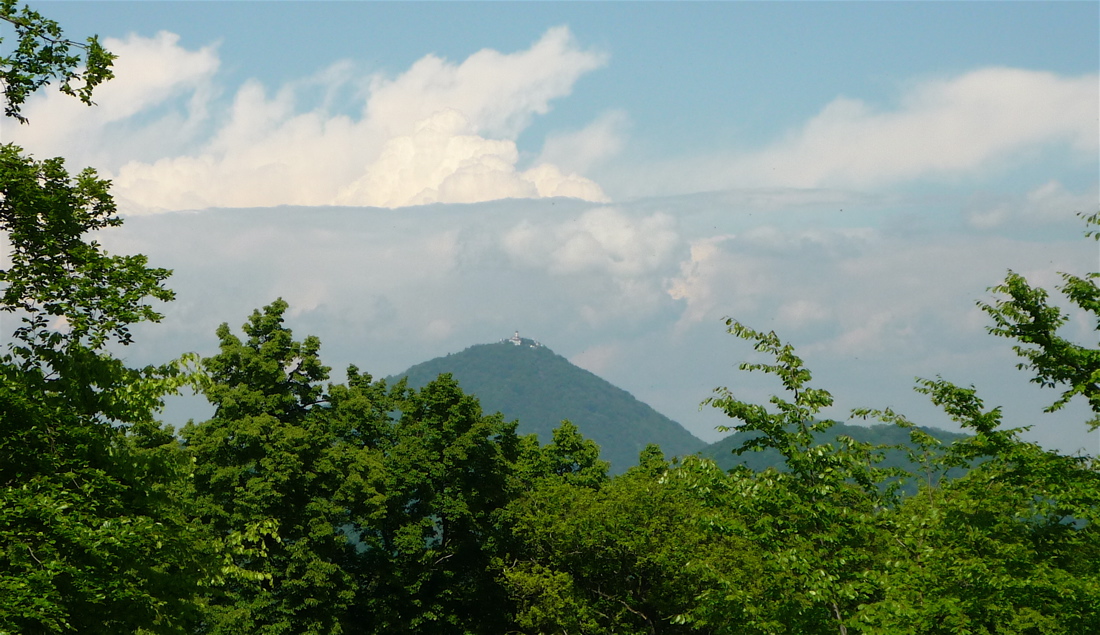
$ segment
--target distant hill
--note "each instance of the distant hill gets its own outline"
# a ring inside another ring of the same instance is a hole
[[[658,443],[667,457],[689,455],[703,449],[707,445],[675,422],[657,412],[625,391],[589,372],[574,365],[548,348],[526,338],[514,338],[491,344],[475,345],[463,351],[418,364],[388,379],[408,378],[410,386],[420,388],[443,373],[451,373],[465,392],[478,396],[484,412],[501,412],[507,420],[518,420],[520,434],[537,434],[541,443],[550,442],[552,430],[564,419],[572,420],[584,435],[600,445],[603,459],[610,462],[614,473],[619,473],[636,464],[640,451],[649,443]]]
[[[745,465],[755,471],[762,471],[770,467],[783,469],[783,460],[778,451],[770,448],[759,452],[747,452],[739,456],[732,454],[733,450],[751,437],[749,432],[737,432],[704,448],[699,454],[715,461],[718,466],[725,470],[731,469],[738,465]],[[879,445],[897,445],[911,447],[908,431],[900,427],[882,424],[866,426],[838,423],[823,433],[814,434],[817,442],[830,442],[837,446],[836,437],[841,436],[848,436],[857,441]],[[910,470],[917,466],[910,463],[904,450],[898,449],[887,452],[879,467],[899,467]],[[951,432],[935,428],[920,427],[922,431],[936,438],[946,445],[966,437],[963,433]]]

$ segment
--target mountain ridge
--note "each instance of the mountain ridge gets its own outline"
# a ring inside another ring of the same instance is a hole
[[[876,467],[883,468],[899,468],[913,474],[921,474],[921,465],[910,460],[908,452],[917,450],[910,439],[909,430],[895,425],[885,424],[860,425],[838,422],[827,430],[813,433],[815,444],[831,443],[835,447],[840,446],[836,437],[847,436],[860,443],[868,443],[881,448],[882,460]],[[713,460],[719,468],[728,471],[742,465],[757,472],[772,468],[782,471],[787,471],[784,459],[778,450],[770,448],[738,455],[733,452],[746,441],[760,434],[746,431],[737,431],[709,445],[698,453],[702,457]],[[968,438],[968,434],[961,432],[953,432],[937,428],[918,426],[918,429],[940,441],[942,445],[933,454],[942,455],[950,444]],[[958,478],[967,471],[962,467],[954,467],[947,471],[949,478]],[[903,487],[903,493],[912,494],[916,492],[916,481],[909,480]]]
[[[485,412],[500,412],[509,420],[518,420],[519,434],[536,434],[541,443],[549,443],[553,429],[566,419],[572,421],[584,435],[600,445],[602,458],[610,462],[615,474],[636,464],[639,452],[650,443],[658,444],[667,456],[683,456],[702,451],[708,445],[690,433],[683,426],[658,412],[626,391],[592,373],[573,364],[536,340],[519,337],[517,332],[514,337],[487,344],[476,344],[463,350],[417,364],[390,377],[388,382],[405,377],[411,387],[420,388],[443,373],[450,373],[464,391],[477,396]]]

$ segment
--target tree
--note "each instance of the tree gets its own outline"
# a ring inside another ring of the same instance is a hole
[[[941,461],[944,466],[982,459],[968,474],[909,502],[898,510],[900,519],[935,518],[937,523],[908,522],[907,536],[894,544],[905,544],[916,556],[907,559],[911,568],[891,585],[891,608],[905,607],[925,622],[925,633],[951,627],[981,632],[1028,633],[1094,632],[1100,629],[1100,468],[1095,457],[1065,456],[1019,440],[1019,430],[1002,430],[1000,408],[986,410],[973,388],[962,388],[939,379],[920,381],[918,387],[957,422],[976,433],[971,439],[955,444]],[[1063,390],[1046,412],[1059,410],[1078,394],[1084,398],[1095,416],[1086,424],[1094,430],[1100,423],[1100,348],[1073,342],[1058,333],[1070,314],[1050,304],[1048,291],[1030,285],[1023,277],[1009,270],[1003,283],[992,288],[995,301],[977,303],[993,320],[989,333],[1017,341],[1013,348],[1023,360],[1017,367],[1034,373],[1032,381],[1043,387]],[[1059,289],[1076,309],[1090,316],[1096,332],[1100,332],[1100,273],[1091,272],[1081,276],[1063,272]],[[1100,225],[1100,213],[1084,216],[1088,228]],[[927,589],[918,599],[907,588]],[[1085,234],[1099,240],[1097,232],[1090,228]]]
[[[887,513],[885,528],[889,534],[872,579],[881,592],[879,600],[862,606],[857,622],[868,632],[939,633],[943,632],[1036,633],[1092,632],[1100,628],[1095,608],[1100,600],[1100,542],[1096,515],[1100,509],[1100,476],[1091,458],[1059,455],[1019,439],[1020,429],[1002,429],[1000,408],[986,409],[973,388],[962,388],[939,379],[918,381],[918,389],[973,435],[948,447],[946,453],[927,453],[929,468],[943,474],[952,467],[969,464],[970,470],[961,477],[924,482],[916,495],[904,499]],[[912,429],[912,424],[892,412],[874,414]],[[934,446],[935,440],[924,436],[922,446]]]
[[[89,37],[83,44],[64,38],[60,25],[25,6],[17,10],[17,0],[0,0],[0,20],[11,24],[15,29],[17,42],[10,56],[0,57],[0,75],[5,101],[4,115],[26,122],[20,111],[29,96],[52,81],[60,81],[60,91],[75,97],[90,105],[92,93],[97,86],[113,77],[111,67],[114,56],[101,47],[97,37]],[[76,48],[82,54],[72,54]]]
[[[810,375],[792,349],[771,333],[760,333],[730,320],[731,333],[751,341],[775,363],[741,364],[743,370],[760,370],[778,376],[793,399],[771,398],[775,410],[741,401],[724,388],[710,401],[757,435],[738,449],[773,448],[784,455],[788,472],[734,470],[727,481],[700,473],[687,475],[696,487],[737,493],[727,498],[736,518],[753,519],[746,527],[733,526],[760,551],[766,572],[759,590],[715,596],[684,619],[741,609],[748,616],[737,632],[991,633],[1046,633],[1093,632],[1100,629],[1100,475],[1095,458],[1060,455],[1019,440],[1020,429],[1002,429],[1000,408],[986,409],[973,388],[962,388],[942,379],[918,380],[917,388],[972,434],[941,451],[938,441],[895,412],[858,409],[853,414],[903,426],[919,449],[910,457],[926,474],[938,473],[941,478],[925,478],[915,496],[896,498],[880,484],[895,473],[874,468],[879,450],[840,438],[841,448],[814,443],[812,433],[832,426],[815,415],[832,401],[829,393],[808,387]],[[1098,349],[1070,342],[1056,332],[1069,317],[1048,304],[1048,294],[1010,271],[1005,283],[993,289],[1001,298],[982,307],[994,318],[991,333],[1018,340],[1016,348],[1040,385],[1065,389],[1049,411],[1082,394],[1097,413]],[[1064,273],[1063,293],[1080,309],[1098,315],[1097,273],[1081,277]],[[957,466],[970,468],[962,478],[942,478]]]
[[[593,441],[584,437],[574,423],[564,419],[559,426],[551,432],[551,443],[540,447],[535,434],[521,439],[522,447],[517,467],[521,479],[528,483],[544,478],[563,480],[572,485],[597,489],[608,481],[609,462],[600,459],[600,447]]]
[[[90,170],[70,178],[61,160],[34,161],[12,145],[0,146],[0,225],[11,244],[11,264],[0,273],[0,309],[22,319],[0,361],[2,380],[0,481],[5,548],[0,559],[0,585],[6,589],[0,623],[23,632],[47,631],[112,632],[137,625],[166,631],[186,612],[179,604],[195,598],[201,568],[200,541],[174,496],[189,468],[152,418],[161,396],[183,382],[182,365],[168,365],[161,369],[131,370],[105,350],[109,342],[129,343],[132,323],[159,319],[148,300],[173,297],[162,284],[169,272],[147,268],[143,256],[110,256],[85,237],[88,232],[119,224],[106,183]],[[174,557],[163,557],[159,550],[172,545]]]
[[[500,414],[484,415],[476,398],[464,394],[452,377],[445,373],[416,392],[399,383],[395,389],[397,418],[382,440],[384,511],[374,525],[362,534],[364,565],[369,587],[362,609],[370,632],[434,633],[438,632],[505,633],[511,618],[510,601],[497,578],[496,562],[504,551],[507,537],[499,521],[503,508],[518,495],[515,467],[520,445],[513,423],[506,423]]]
[[[169,271],[149,268],[143,256],[109,256],[86,234],[120,224],[107,183],[89,169],[71,177],[61,159],[34,160],[9,143],[0,147],[0,229],[10,243],[10,264],[0,272],[0,310],[20,318],[0,363],[0,631],[30,633],[60,632],[113,633],[129,631],[186,632],[189,616],[196,611],[200,586],[211,579],[218,555],[200,526],[190,520],[185,495],[190,466],[170,433],[153,419],[162,397],[187,381],[185,360],[159,368],[131,369],[107,352],[108,343],[130,344],[130,325],[160,319],[150,302],[173,297],[162,284]],[[56,24],[27,9],[17,14],[13,1],[0,2],[0,19],[14,25],[19,41],[12,56],[0,58],[7,116],[23,120],[20,109],[28,95],[53,79],[60,80],[62,91],[89,102],[93,87],[110,76],[110,55],[89,39],[83,71]]]
[[[226,540],[246,533],[263,542],[264,558],[245,553],[235,564],[255,574],[227,581],[222,593],[212,597],[202,633],[341,633],[357,598],[356,549],[349,537],[376,505],[374,487],[377,460],[359,441],[358,421],[333,415],[322,385],[330,370],[319,359],[320,342],[312,335],[299,342],[282,322],[287,303],[279,299],[253,314],[243,326],[247,339],[241,340],[224,324],[219,327],[220,353],[202,361],[210,377],[204,392],[216,409],[213,419],[184,428],[183,439],[196,461],[196,489],[203,518]],[[337,401],[340,414],[346,414],[355,395],[343,388]],[[352,373],[352,387],[361,398],[371,379]]]
[[[1017,341],[1013,348],[1026,361],[1019,363],[1018,368],[1035,372],[1032,382],[1048,388],[1066,387],[1061,395],[1046,411],[1051,412],[1062,408],[1077,394],[1086,399],[1095,416],[1089,423],[1091,430],[1100,427],[1100,349],[1077,344],[1059,335],[1058,331],[1070,318],[1062,309],[1049,304],[1047,290],[1033,287],[1019,274],[1009,271],[1004,282],[990,289],[1000,296],[991,303],[979,302],[978,306],[993,318],[995,324],[988,329],[990,333]],[[1100,272],[1091,272],[1083,276],[1062,273],[1064,284],[1058,288],[1077,309],[1090,314],[1096,330],[1100,332]],[[1083,216],[1087,226],[1100,227],[1100,212]],[[1085,234],[1100,242],[1100,231],[1088,230]]]
[[[1095,457],[1065,456],[1022,441],[1018,429],[1002,430],[1000,408],[986,409],[973,388],[963,388],[939,379],[919,381],[917,387],[974,436],[953,445],[945,456],[936,461],[941,467],[978,462],[963,478],[946,481],[941,488],[928,487],[896,509],[894,546],[903,548],[888,555],[883,581],[887,594],[882,602],[867,611],[866,622],[881,625],[906,621],[914,632],[1080,633],[1100,630],[1100,503],[1100,470]],[[1060,409],[1078,394],[1085,398],[1095,416],[1087,424],[1095,430],[1100,420],[1100,349],[1071,342],[1057,332],[1070,318],[1063,310],[1050,304],[1048,291],[1031,286],[1023,277],[1009,270],[1003,283],[990,289],[998,296],[993,302],[977,304],[994,319],[989,333],[1017,341],[1014,350],[1025,360],[1017,367],[1034,373],[1032,381],[1046,388],[1061,388],[1062,393],[1046,412]],[[1100,274],[1093,272],[1084,275],[1062,274],[1064,284],[1059,288],[1076,308],[1091,315],[1096,331],[1100,333]],[[1100,224],[1100,213],[1084,217],[1089,226]],[[1094,230],[1085,233],[1100,239]]]
[[[735,609],[704,616],[698,610],[711,593],[725,597],[728,588],[749,588],[759,568],[750,544],[726,530],[730,524],[728,504],[711,505],[705,488],[691,487],[699,481],[682,477],[679,466],[669,466],[658,447],[651,445],[642,452],[639,465],[596,489],[569,478],[573,474],[553,475],[540,479],[528,493],[509,507],[509,517],[517,544],[502,575],[517,604],[516,626],[524,633],[655,633],[728,632],[730,625],[741,625],[743,614]],[[713,463],[690,457],[685,463],[693,471],[700,462],[713,468]]]
[[[890,502],[881,485],[892,473],[874,466],[883,458],[880,450],[845,437],[837,438],[838,446],[828,443],[818,444],[814,437],[837,423],[816,417],[833,399],[827,391],[809,386],[812,376],[790,344],[783,343],[774,332],[760,333],[731,319],[727,321],[730,333],[754,343],[754,348],[774,360],[769,363],[742,363],[740,369],[776,375],[791,398],[771,397],[774,413],[764,406],[740,401],[728,388],[719,388],[707,402],[738,421],[737,429],[753,433],[735,453],[771,448],[783,455],[787,471],[767,470],[758,474],[742,468],[730,475],[740,495],[732,497],[737,515],[751,520],[738,533],[762,553],[765,568],[763,598],[741,597],[747,615],[745,627],[748,632],[846,633],[859,606],[874,600],[875,589],[866,581],[875,564],[874,555],[881,540],[882,509]]]

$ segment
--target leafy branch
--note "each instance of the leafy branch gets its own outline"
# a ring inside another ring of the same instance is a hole
[[[88,37],[84,43],[66,39],[57,22],[46,18],[25,6],[18,10],[16,0],[0,0],[0,20],[12,25],[15,30],[17,43],[11,55],[0,57],[0,77],[5,101],[4,114],[23,123],[28,121],[21,113],[25,100],[37,90],[55,80],[60,81],[59,89],[65,94],[75,97],[85,104],[92,105],[91,94],[96,87],[114,76],[111,67],[116,56],[104,49],[96,36]]]
[[[1003,283],[989,289],[999,297],[991,303],[977,302],[978,306],[993,318],[994,324],[987,329],[991,334],[1019,341],[1012,349],[1024,360],[1016,368],[1035,372],[1032,382],[1048,388],[1065,387],[1061,395],[1045,412],[1061,410],[1075,395],[1083,395],[1095,416],[1088,422],[1091,430],[1100,427],[1100,349],[1077,344],[1059,334],[1059,330],[1071,319],[1060,307],[1050,305],[1048,291],[1030,285],[1022,275],[1009,271]],[[1096,330],[1100,330],[1100,273],[1092,272],[1082,277],[1063,272],[1063,284],[1057,288],[1075,307],[1092,315]],[[1090,227],[1100,227],[1100,213],[1082,216]],[[1085,234],[1100,241],[1100,232],[1090,229]]]

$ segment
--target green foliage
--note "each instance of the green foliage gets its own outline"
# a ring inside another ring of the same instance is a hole
[[[772,333],[760,333],[731,321],[731,333],[753,342],[756,350],[770,354],[775,363],[742,364],[744,370],[759,370],[778,376],[792,400],[772,397],[773,410],[739,401],[725,388],[709,401],[740,421],[743,443],[735,452],[766,449],[783,455],[786,471],[737,469],[724,479],[704,470],[676,475],[728,502],[734,534],[750,541],[761,555],[765,573],[759,589],[718,596],[682,616],[685,621],[737,609],[747,612],[738,632],[791,633],[1060,633],[1097,631],[1100,582],[1096,513],[1100,506],[1100,476],[1092,459],[1060,456],[1019,440],[1019,430],[1002,430],[1000,408],[986,409],[973,388],[961,388],[942,379],[918,381],[917,388],[972,434],[943,447],[942,442],[892,411],[857,410],[852,414],[896,425],[910,436],[909,464],[922,481],[918,494],[898,499],[874,485],[901,471],[877,467],[883,449],[840,437],[841,448],[821,441],[823,432],[835,424],[815,417],[832,400],[828,393],[807,387],[811,377],[796,354]],[[1088,361],[1096,351],[1070,347],[1050,335],[1065,319],[1055,310],[1036,311],[1038,293],[1017,293],[993,311],[1007,323],[1023,324],[1023,315],[1041,315],[1042,328],[996,331],[1037,346],[1023,350],[1043,384],[1073,383],[1055,409],[1075,394],[1090,396]],[[1087,307],[1090,290],[1075,289],[1078,306]],[[951,476],[952,468],[971,468],[963,477]],[[1024,283],[1009,274],[1015,289]]]
[[[97,37],[89,37],[83,44],[65,39],[59,25],[25,6],[17,10],[17,0],[0,0],[0,19],[14,26],[17,41],[10,54],[0,58],[0,82],[3,86],[6,116],[25,122],[26,118],[21,115],[22,106],[29,96],[52,81],[60,81],[59,89],[64,93],[76,97],[86,104],[91,104],[92,92],[97,86],[113,77],[110,69],[115,56],[102,48]],[[81,52],[74,55],[73,48]]]
[[[912,632],[1045,633],[1092,632],[1100,628],[1096,607],[1100,601],[1100,558],[1097,517],[1100,506],[1100,477],[1093,459],[1058,455],[1018,439],[1019,430],[999,430],[999,409],[986,410],[972,388],[960,388],[942,380],[922,380],[918,388],[975,435],[957,442],[934,461],[941,466],[957,465],[984,456],[964,477],[944,481],[940,487],[924,487],[919,495],[903,500],[889,518],[890,543],[875,577],[884,597],[879,602],[865,607],[859,620],[868,632],[894,633],[902,623]]]
[[[698,449],[620,390],[612,392],[546,349],[490,344],[453,357],[470,388],[534,408],[546,445],[494,414],[430,363],[392,387],[350,366],[345,384],[331,384],[316,337],[294,340],[282,299],[251,314],[240,337],[223,324],[217,331],[221,351],[206,360],[190,354],[162,366],[134,370],[109,354],[108,344],[131,344],[131,325],[160,319],[151,302],[171,300],[166,270],[148,267],[144,256],[109,256],[86,234],[120,224],[107,183],[89,169],[71,177],[60,158],[38,161],[0,145],[0,229],[11,243],[10,265],[0,272],[0,309],[22,320],[0,360],[0,633],[192,633],[227,634],[447,633],[982,634],[1026,635],[1100,632],[1100,466],[1094,458],[1062,456],[1021,440],[1020,429],[1003,429],[1000,408],[987,408],[974,390],[942,379],[919,379],[916,388],[967,431],[966,436],[939,436],[890,410],[857,409],[852,416],[886,422],[857,441],[853,428],[818,416],[832,402],[788,343],[729,319],[728,329],[768,358],[740,369],[775,376],[784,390],[765,405],[747,403],[723,387],[708,401],[736,421],[736,453],[780,457],[781,465],[727,470],[700,456],[669,462],[653,441],[670,440],[677,455]],[[1071,341],[1061,333],[1073,314],[1051,305],[1048,293],[1010,271],[992,303],[979,303],[993,320],[990,333],[1011,339],[1035,383],[1062,391],[1049,412],[1082,395],[1100,426],[1100,349]],[[66,40],[55,22],[0,0],[0,20],[14,26],[18,44],[0,63],[7,115],[19,119],[27,96],[50,81],[88,104],[93,87],[110,77],[111,58],[92,37],[83,45]],[[176,433],[155,420],[164,395],[198,385],[216,409],[212,419]],[[648,431],[619,445],[640,453],[637,466],[611,478],[598,445],[581,431]],[[1063,276],[1062,294],[1100,330],[1100,272]],[[513,395],[499,395],[501,372],[522,378]],[[624,423],[606,417],[608,402],[632,413]],[[1100,239],[1100,213],[1086,216],[1090,236]],[[901,477],[916,484],[913,495],[898,495]],[[490,404],[514,416],[513,402]]]
[[[86,234],[120,224],[106,182],[89,169],[70,177],[60,158],[36,162],[11,144],[0,146],[0,227],[10,244],[10,265],[0,272],[0,309],[22,319],[0,361],[0,632],[185,632],[199,602],[200,586],[211,580],[218,556],[202,526],[192,520],[186,491],[191,465],[168,430],[153,421],[162,397],[194,379],[185,358],[158,368],[130,369],[105,351],[108,342],[131,343],[130,325],[160,318],[148,301],[172,299],[162,284],[169,272],[147,267],[144,256],[108,256]],[[77,79],[55,25],[28,11],[15,18],[12,2],[0,3],[0,18],[14,23],[21,42],[13,56],[0,59],[9,115],[17,116],[23,100],[49,76],[65,77],[62,89],[87,100],[91,87],[104,76],[103,51],[94,48],[83,88],[68,83]],[[43,48],[35,48],[36,38],[55,38]]]
[[[883,458],[877,466],[886,469],[892,468],[909,473],[923,473],[923,447],[911,439],[914,433],[922,435],[930,441],[935,455],[942,454],[945,446],[964,438],[965,434],[945,431],[941,429],[918,427],[911,423],[904,427],[892,419],[889,424],[865,425],[838,423],[826,430],[813,433],[814,444],[818,445],[832,441],[843,436],[881,449]],[[782,455],[772,447],[734,455],[734,450],[742,446],[749,436],[755,435],[746,431],[738,431],[703,449],[698,455],[711,459],[721,468],[728,471],[742,465],[755,472],[765,471],[770,467],[784,472],[787,468]],[[876,419],[887,414],[866,412],[866,417]],[[952,476],[960,476],[964,470],[952,471]]]
[[[546,478],[509,509],[514,534],[524,547],[503,570],[503,579],[518,603],[516,618],[521,633],[688,633],[704,627],[707,632],[718,632],[717,625],[739,623],[741,615],[736,611],[684,619],[683,614],[695,610],[709,593],[724,595],[723,581],[736,588],[751,586],[752,575],[758,571],[751,545],[726,531],[715,530],[715,510],[698,491],[684,487],[685,480],[667,477],[670,467],[657,448],[645,450],[639,465],[598,489],[576,485],[565,476]]]
[[[9,267],[0,271],[0,310],[20,316],[21,324],[13,333],[13,343],[1,360],[39,395],[94,418],[132,423],[148,420],[164,395],[174,392],[194,378],[188,356],[159,368],[130,369],[103,351],[111,340],[126,345],[133,341],[129,329],[134,323],[161,319],[148,300],[170,301],[174,295],[162,285],[170,271],[147,268],[145,256],[109,256],[86,234],[120,224],[106,182],[87,169],[75,178],[68,176],[61,159],[39,161],[23,156],[17,146],[0,146],[0,227],[11,243]]]
[[[61,158],[38,161],[22,155],[20,147],[9,145],[0,146],[0,229],[7,233],[11,246],[9,267],[0,272],[0,283],[4,284],[0,310],[20,313],[23,325],[13,333],[20,344],[13,350],[25,364],[39,364],[52,371],[65,362],[65,348],[80,346],[99,351],[112,338],[123,344],[131,343],[129,325],[143,321],[157,321],[161,316],[146,302],[149,297],[168,302],[174,295],[161,284],[170,274],[168,270],[147,268],[145,256],[107,256],[96,242],[85,239],[87,233],[122,224],[108,190],[109,183],[88,168],[75,177],[68,175]]]
[[[224,325],[218,329],[221,353],[203,361],[209,379],[203,390],[217,411],[210,421],[185,427],[184,438],[196,461],[196,489],[203,516],[224,541],[256,545],[233,559],[221,591],[211,596],[202,633],[466,632],[495,634],[510,625],[509,599],[497,578],[496,566],[509,539],[500,522],[500,512],[523,488],[515,467],[522,447],[513,423],[505,423],[500,415],[484,416],[476,399],[463,394],[451,377],[443,376],[416,391],[400,383],[392,389],[351,367],[347,384],[321,386],[329,371],[319,360],[319,343],[314,337],[298,342],[282,321],[287,304],[279,300],[252,315],[243,328],[247,339],[238,338]],[[578,475],[606,477],[593,445],[562,437],[567,447],[551,453],[565,471],[564,461],[576,461]],[[243,528],[267,526],[271,531],[242,536]]]
[[[878,485],[893,473],[875,466],[882,458],[881,450],[842,436],[837,447],[830,443],[817,445],[814,435],[832,427],[836,422],[817,418],[819,411],[833,403],[829,392],[809,386],[812,376],[789,344],[782,343],[774,333],[762,333],[729,319],[729,333],[753,342],[754,348],[772,358],[770,363],[742,363],[740,369],[775,375],[790,396],[789,401],[775,395],[769,400],[774,409],[738,400],[730,390],[721,387],[705,402],[726,412],[732,418],[740,421],[738,429],[752,434],[735,453],[771,448],[783,456],[787,470],[756,473],[743,470],[732,473],[732,488],[740,494],[731,498],[735,515],[749,520],[737,533],[761,552],[765,571],[762,591],[767,601],[748,602],[746,626],[752,632],[818,633],[844,631],[861,605],[874,599],[874,589],[867,580],[875,565],[874,555],[881,540],[882,508],[890,502]]]
[[[979,306],[993,318],[994,324],[988,329],[990,333],[1017,341],[1013,348],[1023,360],[1017,367],[1034,373],[1033,382],[1045,387],[1064,387],[1062,394],[1047,410],[1054,411],[1062,408],[1077,394],[1086,399],[1095,416],[1089,423],[1091,429],[1100,428],[1100,349],[1075,343],[1057,334],[1071,317],[1061,309],[1049,304],[1049,295],[1045,289],[1033,287],[1019,274],[1009,271],[1004,282],[990,289],[1000,297],[991,303],[979,302]],[[1084,276],[1062,273],[1063,284],[1057,287],[1078,310],[1089,314],[1095,330],[1100,331],[1100,273],[1093,272]],[[1090,226],[1100,226],[1100,214],[1085,217]],[[1090,236],[1100,239],[1100,234],[1089,231]]]
[[[158,633],[187,632],[185,627],[196,608],[201,583],[208,578],[214,565],[203,528],[189,519],[185,485],[191,463],[168,433],[150,422],[125,430],[100,423],[54,399],[44,399],[7,366],[0,387],[0,632],[58,632],[103,633],[131,632],[139,628]]]
[[[544,478],[562,479],[572,485],[597,489],[608,481],[609,463],[600,459],[600,448],[591,440],[584,437],[572,422],[565,420],[551,432],[551,443],[540,447],[535,436],[528,437],[529,442],[522,453],[519,469],[524,478],[529,481]]]
[[[640,452],[650,443],[656,443],[672,456],[682,456],[701,450],[705,444],[693,436],[680,425],[657,412],[628,393],[587,371],[577,367],[545,346],[532,347],[533,341],[524,339],[519,346],[506,342],[473,346],[463,351],[415,365],[396,377],[407,377],[410,386],[421,387],[442,373],[451,374],[466,392],[477,396],[486,412],[501,412],[507,420],[519,420],[519,434],[536,434],[541,444],[550,442],[554,430],[562,420],[568,420],[601,448],[602,458],[609,462],[612,473],[621,473],[634,464]]]
[[[521,446],[513,423],[506,423],[500,415],[485,416],[476,399],[463,393],[451,376],[442,375],[418,391],[403,389],[395,406],[401,413],[382,441],[384,514],[362,534],[364,567],[369,573],[370,591],[361,608],[374,632],[430,632],[503,633],[510,619],[509,601],[491,568],[506,543],[499,522],[500,511],[518,493],[514,473]]]
[[[257,546],[240,552],[231,564],[246,574],[227,577],[220,593],[210,600],[202,633],[339,633],[356,596],[355,551],[344,530],[373,513],[375,460],[350,439],[354,433],[346,417],[331,417],[326,409],[322,384],[329,374],[318,358],[320,342],[311,336],[299,343],[282,323],[287,304],[279,300],[252,315],[243,328],[248,340],[241,340],[223,324],[218,330],[221,353],[204,361],[209,380],[203,391],[217,410],[211,421],[186,427],[182,435],[195,460],[195,486],[203,520],[210,523],[223,540]],[[343,407],[353,398],[347,390],[340,393]],[[356,377],[356,387],[370,380]]]

